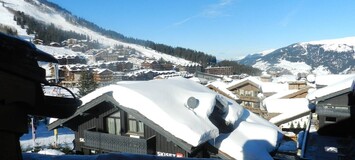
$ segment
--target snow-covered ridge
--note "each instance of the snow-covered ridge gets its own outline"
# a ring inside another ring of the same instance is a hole
[[[315,45],[322,45],[322,47],[325,51],[329,51],[344,52],[354,51],[355,41],[355,37],[348,37],[344,38],[334,39],[326,40],[314,41],[299,43],[303,46],[308,44]]]
[[[56,12],[55,9],[49,7],[41,4],[37,0],[33,0],[34,4],[29,3],[23,0],[2,0],[7,4],[4,6],[0,6],[0,12],[2,15],[0,18],[0,23],[9,26],[16,28],[18,31],[19,36],[23,36],[28,37],[27,33],[26,33],[25,29],[21,29],[21,27],[16,25],[16,23],[13,19],[13,14],[8,11],[5,7],[8,7],[18,11],[24,12],[26,14],[31,16],[40,21],[42,21],[48,24],[53,24],[57,27],[63,30],[68,31],[73,31],[77,33],[87,35],[93,40],[97,40],[98,42],[108,46],[121,45],[135,49],[147,57],[158,59],[162,58],[175,64],[186,65],[191,64],[195,64],[197,63],[165,54],[139,45],[126,43],[119,41],[114,39],[108,38],[100,34],[82,26],[73,24],[68,22],[61,14]]]
[[[269,54],[276,50],[277,49],[270,49],[266,50],[259,52],[262,56],[268,55]]]

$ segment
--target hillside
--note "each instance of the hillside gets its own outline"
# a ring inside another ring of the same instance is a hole
[[[251,54],[238,61],[243,64],[250,65],[257,68],[264,69],[271,71],[287,72],[295,74],[303,72],[307,73],[322,74],[345,74],[355,70],[355,37],[349,37],[345,38],[319,41],[304,42],[292,44],[288,46],[277,49],[267,54],[255,53],[257,54]]]
[[[37,28],[42,28],[47,31],[55,29],[57,31],[64,31],[60,33],[74,33],[81,36],[92,41],[100,43],[104,47],[108,47],[121,46],[133,49],[139,53],[143,57],[152,58],[158,60],[161,58],[174,64],[185,65],[197,65],[196,61],[205,65],[216,62],[216,58],[212,56],[196,51],[179,47],[171,47],[166,45],[153,43],[154,42],[125,37],[118,33],[101,28],[92,23],[73,15],[68,11],[52,3],[45,0],[4,0],[2,6],[0,6],[0,11],[2,15],[0,18],[0,31],[14,33],[25,39],[32,40],[42,35],[48,36],[53,34],[48,33],[41,34],[40,30],[35,30],[32,23],[36,23]],[[63,39],[52,39],[57,41],[62,40]],[[49,44],[50,42],[46,40],[45,44]],[[41,26],[39,27],[37,23],[41,23]],[[182,59],[175,56],[183,57]]]

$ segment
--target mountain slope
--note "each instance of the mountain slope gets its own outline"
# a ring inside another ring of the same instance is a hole
[[[348,37],[346,38],[307,42],[297,43],[278,49],[268,54],[264,55],[260,54],[260,53],[248,55],[243,59],[239,61],[240,63],[253,66],[261,69],[274,70],[286,70],[294,74],[301,72],[311,72],[321,74],[328,73],[327,74],[331,73],[335,74],[344,73],[355,69],[355,37]]]
[[[186,65],[196,65],[197,63],[193,62],[180,58],[175,57],[167,54],[162,53],[140,45],[130,43],[126,43],[115,39],[104,36],[102,34],[77,24],[75,21],[69,21],[65,18],[68,16],[73,16],[66,12],[58,12],[57,8],[53,8],[46,5],[37,0],[2,0],[4,1],[2,6],[0,6],[1,19],[0,24],[2,24],[17,30],[18,35],[26,39],[33,39],[35,35],[27,35],[26,30],[17,25],[14,20],[14,12],[19,11],[36,19],[48,25],[53,24],[58,28],[67,31],[73,31],[79,34],[87,35],[90,39],[95,40],[107,46],[111,46],[120,45],[134,49],[142,54],[142,56],[157,59],[163,58],[164,60],[169,61],[175,64]]]

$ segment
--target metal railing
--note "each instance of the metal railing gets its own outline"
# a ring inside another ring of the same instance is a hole
[[[96,132],[88,131],[84,131],[84,136],[85,140],[84,145],[91,148],[95,148],[101,150],[115,152],[125,152],[129,153],[146,154],[147,152],[147,143],[145,139],[141,139],[133,138],[122,136],[112,134]]]

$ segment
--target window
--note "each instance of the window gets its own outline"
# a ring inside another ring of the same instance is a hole
[[[128,117],[128,132],[131,133],[144,134],[144,125],[141,121],[134,119],[136,118],[130,115]]]
[[[336,117],[325,117],[325,122],[328,123],[335,123],[336,121]]]
[[[244,91],[245,90],[241,89],[239,90],[239,94],[243,96],[244,95]]]
[[[107,120],[107,130],[109,134],[113,134],[120,135],[121,127],[120,111],[117,112],[107,117],[106,122]]]

